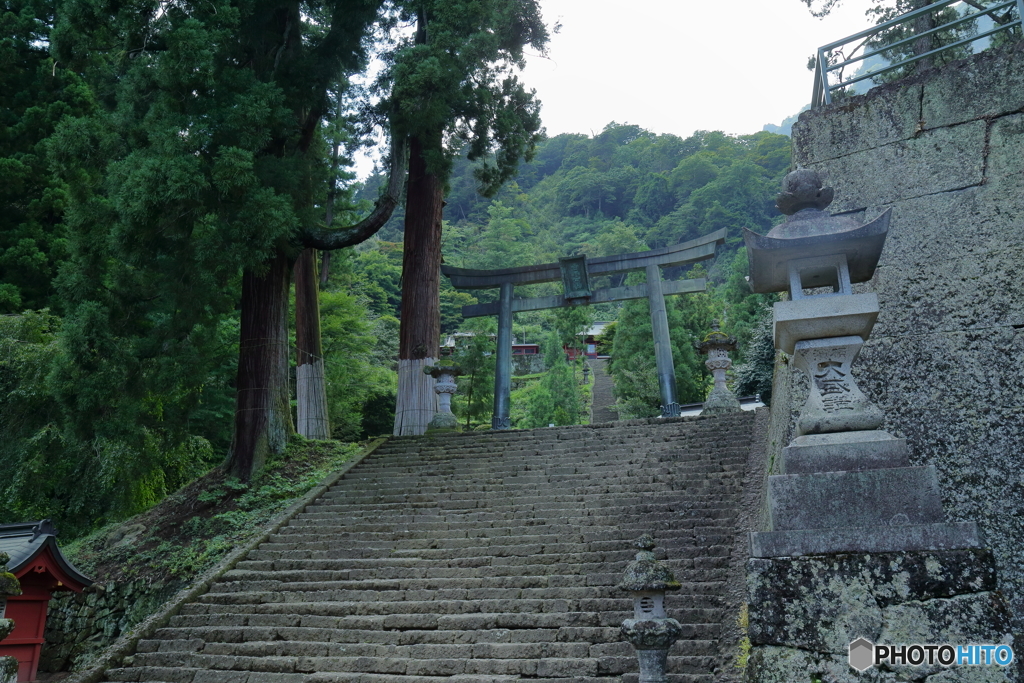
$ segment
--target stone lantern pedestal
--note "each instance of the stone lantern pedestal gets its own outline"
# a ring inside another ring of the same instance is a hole
[[[681,636],[682,628],[679,622],[668,617],[664,607],[665,591],[678,590],[681,586],[669,569],[656,560],[652,551],[656,546],[652,536],[644,534],[634,544],[639,550],[634,561],[628,565],[619,588],[631,592],[634,598],[634,616],[621,624],[621,633],[636,649],[640,668],[639,683],[667,683],[667,660],[669,648]]]
[[[438,410],[427,427],[427,433],[459,432],[458,421],[451,409],[451,398],[457,391],[456,378],[462,374],[462,370],[451,361],[443,358],[437,365],[424,368],[424,373],[432,376],[435,380],[435,391],[438,396]]]

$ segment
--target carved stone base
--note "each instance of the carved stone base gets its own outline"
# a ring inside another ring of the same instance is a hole
[[[701,412],[702,415],[712,415],[737,412],[742,410],[740,403],[734,394],[726,388],[720,388],[716,386],[710,393],[705,401],[704,406]]]
[[[427,433],[432,434],[440,432],[455,432],[459,431],[459,427],[457,418],[452,412],[437,412],[427,427]]]

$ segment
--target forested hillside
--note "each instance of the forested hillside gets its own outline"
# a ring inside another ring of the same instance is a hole
[[[691,345],[718,316],[728,331],[747,341],[763,303],[743,286],[745,257],[737,251],[740,225],[763,231],[772,221],[771,198],[789,162],[787,137],[763,133],[735,138],[711,131],[683,138],[612,123],[598,135],[539,136],[535,101],[519,81],[498,79],[495,64],[514,72],[528,43],[542,50],[546,34],[535,2],[473,1],[473,15],[441,0],[359,1],[337,15],[327,3],[271,0],[239,7],[221,0],[174,5],[143,1],[136,9],[78,0],[12,0],[2,15],[5,39],[0,42],[0,188],[5,204],[0,227],[0,522],[52,517],[67,538],[136,514],[216,465],[247,482],[270,455],[281,457],[301,408],[324,403],[331,437],[349,441],[393,431],[403,324],[424,310],[401,311],[402,288],[419,286],[403,273],[405,213],[401,187],[410,173],[433,175],[445,198],[444,223],[420,226],[440,239],[445,262],[481,269],[545,262],[570,254],[606,255],[676,243],[727,226],[730,244],[706,270],[713,284],[707,293],[675,298],[670,308],[682,400],[701,400],[708,381]],[[580,369],[560,353],[592,319],[619,320],[611,346],[623,415],[649,415],[653,404],[649,325],[642,302],[518,316],[515,334],[545,344],[548,371],[518,389],[513,412],[520,427],[585,420]],[[459,352],[467,373],[455,408],[469,429],[488,421],[493,367],[489,336],[480,333]],[[363,130],[390,130],[389,172],[354,184],[345,157]],[[462,320],[461,307],[494,294],[457,292],[441,281],[440,331],[487,332],[492,319]],[[350,86],[374,43],[386,65],[370,104]],[[415,129],[417,107],[433,101],[440,85],[451,89],[430,131]],[[465,49],[446,70],[430,70],[446,40]],[[416,137],[445,140],[443,149],[408,154]],[[414,347],[407,358],[429,360],[431,349]]]
[[[605,256],[676,244],[725,228],[730,232],[727,244],[715,260],[698,265],[689,276],[709,276],[709,292],[670,298],[669,312],[681,402],[703,401],[709,378],[691,343],[709,332],[712,319],[721,319],[724,329],[740,338],[740,362],[769,298],[750,294],[745,282],[746,258],[741,245],[741,227],[764,233],[779,216],[773,205],[780,181],[790,165],[789,137],[763,132],[733,138],[719,132],[700,131],[687,138],[649,133],[640,126],[612,123],[595,136],[563,134],[540,142],[535,157],[491,200],[477,193],[472,164],[463,159],[455,166],[445,209],[444,262],[461,267],[489,269],[552,262],[564,255]],[[622,320],[615,328],[615,349],[611,366],[626,416],[654,416],[659,405],[646,301],[635,301],[620,305],[605,304],[576,312],[580,327],[588,320]],[[357,248],[349,263],[358,274],[349,290],[366,296],[375,316],[397,315],[397,290],[402,218],[399,212],[378,234],[377,239]],[[463,321],[459,313],[461,305],[496,299],[496,290],[457,292],[444,280],[441,288],[442,332],[487,328],[487,321]],[[543,341],[553,330],[568,343],[575,333],[564,312],[517,313],[513,332],[520,341]],[[558,292],[558,285],[516,288],[517,296]],[[383,176],[370,177],[358,194],[366,199],[374,196]],[[758,386],[752,377],[740,390],[752,393],[766,388],[763,375]],[[528,424],[555,424],[552,401],[549,419],[539,417]],[[665,276],[672,279],[684,276],[679,269],[666,269]],[[623,284],[627,277],[621,274],[612,285]]]

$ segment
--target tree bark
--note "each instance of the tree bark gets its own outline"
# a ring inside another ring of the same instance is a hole
[[[913,20],[913,30],[915,34],[925,33],[935,27],[934,16],[930,13],[925,13]],[[913,42],[913,51],[915,56],[927,53],[933,49],[933,36],[927,35],[919,38]],[[934,57],[927,57],[918,61],[914,66],[917,73],[930,69],[935,66]],[[928,6],[934,0],[915,0],[913,10]]]
[[[267,271],[259,276],[249,269],[243,273],[241,307],[241,323],[234,436],[227,463],[228,473],[246,482],[263,466],[269,455],[283,452],[293,428],[289,401],[287,324],[289,265],[287,257],[279,251],[267,264]]]
[[[441,228],[443,201],[443,183],[437,175],[429,172],[424,154],[424,141],[415,137],[410,140],[410,154],[404,240],[402,295],[400,323],[399,370],[394,435],[422,435],[436,411],[437,403],[433,378],[423,372],[423,368],[434,363],[438,359],[440,330],[439,291],[441,256]],[[428,142],[440,153],[440,140]]]
[[[330,438],[330,432],[320,322],[315,250],[307,247],[300,254],[294,266],[295,293],[296,359],[297,432],[306,438],[323,440]]]

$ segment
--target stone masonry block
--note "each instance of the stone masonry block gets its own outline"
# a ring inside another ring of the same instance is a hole
[[[962,522],[863,528],[822,529],[758,532],[750,534],[750,557],[794,557],[844,552],[857,552],[876,553],[902,551],[932,551],[979,547],[984,543],[975,522]]]
[[[991,125],[986,176],[1005,182],[1009,181],[1019,186],[1024,181],[1021,177],[1024,172],[1024,113],[997,119]],[[1024,101],[1024,93],[1019,93],[1020,97]]]
[[[881,310],[872,334],[873,338],[897,336],[902,338],[934,332],[950,332],[987,329],[1024,323],[1024,244],[1016,244],[977,258],[966,257],[924,264],[911,268],[901,265],[879,267],[872,282],[878,294]]]
[[[923,601],[910,601],[889,606],[883,610],[884,627],[880,633],[878,642],[887,644],[940,643],[996,643],[1007,642],[1010,631],[1010,616],[1002,597],[990,591]],[[892,669],[899,674],[937,674],[945,669],[939,664],[917,667],[895,665]]]
[[[826,173],[835,191],[836,200],[829,209],[834,213],[853,210],[976,185],[982,183],[987,123],[982,120],[952,127],[927,131],[914,138],[824,161],[816,161],[809,165]]]
[[[804,112],[793,128],[794,139],[800,138],[801,144],[794,151],[794,162],[803,165],[848,155],[854,152],[871,149],[913,137],[920,119],[922,86],[918,84],[886,86],[868,98],[857,98],[821,109]]]
[[[908,453],[905,439],[896,439],[884,431],[872,430],[798,436],[788,447],[783,448],[782,474],[797,474],[804,473],[904,467],[909,466]]]
[[[877,643],[887,634],[898,635],[888,618],[918,610],[922,603],[964,596],[989,595],[995,588],[996,572],[991,552],[983,549],[901,553],[845,554],[797,558],[753,559],[746,564],[751,644],[793,647],[815,652],[847,655],[848,644],[860,636]],[[938,614],[930,616],[936,625],[949,627],[950,620]],[[990,638],[1001,634],[986,632]],[[1001,626],[1004,622],[997,620],[994,625]]]
[[[895,683],[898,679],[894,673],[881,671],[873,667],[860,674],[850,666],[846,655],[816,653],[789,647],[761,646],[752,649],[747,666],[746,680],[761,683],[790,683],[807,680],[834,683]]]
[[[937,71],[923,83],[922,116],[924,128],[944,127],[971,120],[1019,111],[1024,107],[1024,45],[1018,43],[999,50],[988,50],[970,58],[958,61]]]
[[[855,527],[881,528],[890,525],[894,526],[938,523],[943,521],[937,477],[934,467],[927,466],[846,472],[829,472],[810,474],[769,476],[769,512],[773,531],[808,529],[833,529]]]

